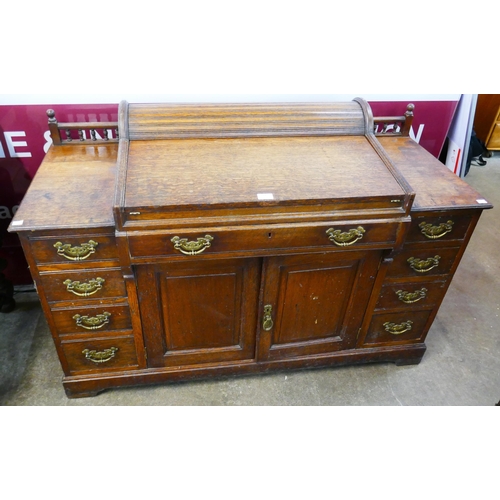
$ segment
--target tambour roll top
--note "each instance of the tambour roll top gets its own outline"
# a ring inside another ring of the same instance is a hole
[[[408,216],[414,197],[412,189],[393,164],[374,135],[374,121],[370,106],[361,98],[351,102],[286,104],[132,104],[122,101],[119,113],[120,147],[115,205],[115,221],[121,230],[158,229],[188,224],[209,214],[221,224],[233,224],[235,216],[249,216],[257,223],[274,223],[277,215],[280,221],[291,222],[303,219],[306,213],[344,216],[347,210],[360,210],[359,200],[363,200],[360,216],[367,218]]]
[[[205,138],[274,137],[352,135],[363,135],[373,131],[373,119],[369,106],[362,99],[352,102],[313,104],[194,104],[135,104],[121,103],[122,127],[126,133],[120,136],[132,140]]]

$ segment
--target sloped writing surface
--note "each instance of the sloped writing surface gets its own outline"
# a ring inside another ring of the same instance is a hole
[[[271,201],[277,205],[303,201],[362,199],[392,196],[398,198],[406,194],[364,136],[344,137],[272,138],[135,141],[130,142],[126,182],[125,207],[161,207],[198,208],[216,206],[250,206]]]

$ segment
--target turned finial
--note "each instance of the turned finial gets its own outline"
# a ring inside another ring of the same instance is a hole
[[[49,109],[46,113],[48,117],[48,124],[52,140],[54,145],[60,145],[62,142],[59,129],[58,123],[55,117],[55,110]]]
[[[411,103],[407,105],[407,110],[405,113],[405,120],[402,126],[401,135],[404,136],[409,136],[412,125],[412,123],[414,118],[414,114],[413,112],[415,108],[414,104]]]
[[[49,123],[57,123],[57,119],[55,117],[55,111],[52,109],[48,109],[46,113],[49,119]]]

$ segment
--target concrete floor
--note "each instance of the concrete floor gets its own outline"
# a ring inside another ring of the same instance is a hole
[[[484,213],[427,339],[428,350],[421,364],[416,366],[398,367],[392,364],[370,365],[252,376],[222,380],[169,384],[161,386],[109,390],[94,398],[70,400],[66,397],[61,382],[62,373],[47,325],[35,293],[17,293],[18,308],[10,314],[0,314],[0,404],[8,406],[121,406],[329,406],[494,406],[500,401],[500,334],[499,329],[500,301],[500,226],[498,212],[500,208],[500,155],[496,154],[484,167],[473,166],[466,181],[498,208]]]

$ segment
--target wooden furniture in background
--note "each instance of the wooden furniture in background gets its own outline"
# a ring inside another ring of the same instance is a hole
[[[482,211],[491,205],[407,136],[414,106],[409,106],[405,116],[374,119],[367,103],[360,99],[349,103],[309,104],[214,105],[120,104],[119,141],[90,142],[74,140],[51,147],[9,229],[19,233],[64,372],[63,383],[68,397],[90,396],[108,388],[197,378],[369,362],[419,363],[426,349],[425,339]]]
[[[485,144],[487,149],[491,151],[500,150],[500,94],[479,94],[476,108],[476,112],[474,122],[474,127],[477,137]]]

